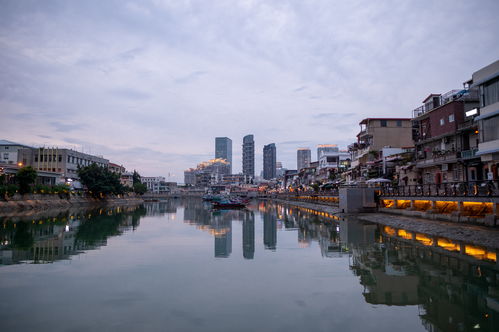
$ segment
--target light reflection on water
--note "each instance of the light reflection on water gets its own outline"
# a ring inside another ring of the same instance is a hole
[[[212,211],[206,203],[193,199],[150,203],[137,207],[66,211],[34,215],[27,218],[1,217],[0,242],[0,292],[2,296],[0,318],[6,330],[187,330],[289,330],[398,331],[403,323],[405,330],[480,331],[499,331],[499,268],[495,260],[495,251],[413,232],[361,222],[352,217],[348,221],[332,214],[282,205],[258,202],[246,210]],[[19,263],[53,263],[36,265]]]

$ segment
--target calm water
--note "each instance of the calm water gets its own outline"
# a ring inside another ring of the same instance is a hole
[[[353,218],[346,220],[312,211],[265,203],[254,204],[249,210],[214,212],[199,200],[173,200],[139,207],[56,212],[46,215],[33,215],[28,218],[0,218],[0,325],[3,331],[339,331],[499,331],[499,267],[495,261],[495,252],[460,250],[443,240],[429,240],[422,235],[410,237],[404,232],[361,222]]]

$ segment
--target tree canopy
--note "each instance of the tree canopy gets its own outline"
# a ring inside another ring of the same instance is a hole
[[[16,181],[19,185],[19,192],[22,194],[30,193],[31,191],[31,185],[34,184],[37,177],[37,171],[30,166],[28,166],[19,169],[16,175]]]
[[[107,168],[99,166],[95,163],[88,166],[78,168],[78,175],[82,184],[91,192],[92,196],[97,197],[102,197],[102,195],[117,194],[121,194],[124,192],[124,188],[120,181],[120,176],[108,170]]]

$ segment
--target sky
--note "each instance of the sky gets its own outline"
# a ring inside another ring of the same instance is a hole
[[[241,150],[243,135],[255,135],[256,169],[258,175],[262,168],[262,149],[265,144],[276,143],[278,160],[288,169],[296,169],[296,148],[310,147],[314,159],[317,144],[336,144],[342,148],[355,141],[361,119],[369,117],[409,117],[427,95],[461,88],[474,72],[499,59],[499,1],[444,0],[440,1],[343,1],[323,0],[293,1],[223,0],[219,1],[159,0],[127,1],[120,0],[56,1],[0,0],[0,138],[34,146],[67,147],[104,157],[144,176],[163,176],[172,181],[183,182],[183,171],[215,156],[215,136],[226,136],[233,140],[233,172],[241,172]]]

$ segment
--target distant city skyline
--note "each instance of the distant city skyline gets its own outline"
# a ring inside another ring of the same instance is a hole
[[[206,2],[162,1],[99,1],[69,2],[60,0],[24,1],[5,0],[0,2],[0,138],[31,146],[70,148],[99,156],[147,176],[165,176],[168,181],[183,182],[183,171],[213,157],[213,138],[230,137],[233,144],[232,173],[242,173],[242,148],[244,134],[253,133],[255,144],[255,173],[259,174],[263,167],[263,145],[274,141],[284,168],[295,169],[296,149],[326,143],[336,144],[342,150],[355,141],[361,119],[372,117],[412,117],[412,110],[421,105],[421,96],[457,89],[477,70],[496,60],[499,49],[497,41],[499,2],[490,0],[475,2],[458,0],[395,2],[391,1],[305,2],[282,1]]]

